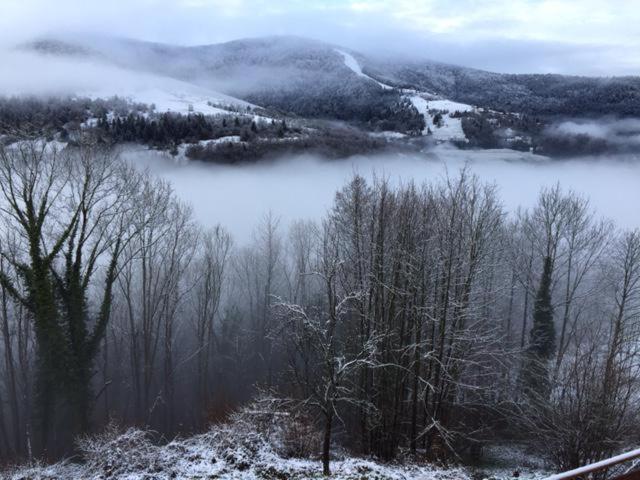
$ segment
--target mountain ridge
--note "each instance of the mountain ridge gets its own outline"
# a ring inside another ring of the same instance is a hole
[[[301,89],[320,89],[329,84],[329,90],[340,90],[347,80],[353,90],[370,88],[360,78],[335,78],[337,73],[348,74],[336,49],[345,50],[358,59],[364,72],[376,80],[400,89],[407,88],[428,91],[446,98],[483,107],[519,113],[571,115],[594,115],[611,114],[640,116],[640,77],[593,77],[550,74],[505,74],[432,61],[376,58],[342,46],[298,36],[270,36],[248,38],[213,44],[182,46],[121,38],[87,42],[89,48],[121,66],[147,70],[194,82],[255,103],[264,99],[274,102],[276,108],[283,108],[287,102],[276,98],[282,91],[299,94]],[[69,40],[58,40],[61,53],[84,47]],[[297,107],[290,110],[301,115],[309,115],[308,111]],[[35,50],[43,50],[41,42]]]
[[[335,44],[293,36],[258,37],[208,45],[186,46],[156,43],[124,38],[95,36],[40,39],[19,46],[22,50],[52,58],[108,66],[105,74],[98,77],[98,88],[85,95],[90,98],[125,97],[136,103],[151,105],[151,112],[198,113],[209,115],[243,114],[250,123],[252,116],[278,121],[285,119],[301,128],[317,121],[342,123],[352,129],[338,134],[364,145],[367,134],[386,141],[423,144],[449,142],[465,148],[508,148],[547,154],[587,154],[636,149],[636,143],[626,139],[640,134],[634,124],[611,124],[610,118],[602,119],[600,127],[612,132],[612,137],[590,134],[594,131],[580,122],[604,117],[640,118],[640,77],[607,78],[533,74],[523,75],[501,74],[429,61],[377,58]],[[110,79],[113,72],[129,75],[118,84]],[[337,144],[335,131],[330,127],[332,142]],[[126,82],[133,78],[137,91]],[[240,128],[231,136],[243,136]],[[354,134],[354,127],[365,135]]]

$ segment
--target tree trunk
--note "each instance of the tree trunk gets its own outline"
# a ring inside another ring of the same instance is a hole
[[[324,432],[323,445],[322,457],[323,471],[323,476],[330,476],[330,450],[331,444],[332,422],[332,418],[333,416],[331,412],[327,412],[326,415]]]
[[[7,376],[5,382],[7,389],[8,401],[10,408],[12,423],[11,427],[13,435],[14,447],[17,453],[20,454],[22,449],[21,444],[20,412],[18,394],[16,375],[16,370],[14,361],[13,348],[10,332],[8,314],[6,289],[3,286],[1,290],[2,312],[3,320],[2,329],[4,341],[5,365]],[[0,261],[0,268],[4,269],[1,259]]]

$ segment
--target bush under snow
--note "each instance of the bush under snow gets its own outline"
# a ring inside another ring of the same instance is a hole
[[[188,479],[264,479],[285,480],[322,478],[320,460],[295,458],[295,454],[313,458],[312,450],[317,453],[320,439],[308,419],[282,407],[277,400],[263,398],[232,416],[227,423],[213,426],[209,432],[185,439],[177,439],[165,445],[156,445],[148,432],[133,428],[123,430],[111,425],[100,435],[79,439],[78,446],[84,459],[84,463],[61,462],[54,465],[37,465],[15,469],[6,473],[6,478],[14,480],[110,479],[143,480]],[[332,478],[344,480],[470,480],[477,477],[462,468],[445,469],[423,465],[385,465],[363,459],[345,458],[332,462]]]

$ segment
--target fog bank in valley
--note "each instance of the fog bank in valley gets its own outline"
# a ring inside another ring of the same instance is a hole
[[[384,177],[393,183],[435,181],[456,175],[466,166],[484,181],[496,184],[508,212],[533,205],[541,188],[559,183],[565,188],[587,196],[598,213],[612,219],[619,227],[632,228],[640,227],[640,216],[637,209],[640,204],[640,162],[625,156],[556,160],[505,150],[463,151],[452,148],[439,147],[427,153],[413,155],[391,154],[366,157],[356,157],[342,161],[328,161],[312,156],[296,156],[269,163],[238,166],[220,166],[193,162],[178,164],[167,154],[140,148],[128,148],[123,155],[137,165],[145,167],[171,182],[178,196],[191,204],[197,219],[205,225],[223,224],[233,235],[240,245],[247,242],[260,219],[269,212],[279,217],[284,228],[295,219],[319,219],[331,205],[335,192],[356,172],[368,178]]]

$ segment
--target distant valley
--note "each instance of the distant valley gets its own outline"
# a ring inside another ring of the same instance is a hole
[[[256,161],[285,154],[312,153],[334,158],[391,150],[417,151],[446,142],[464,149],[506,148],[551,157],[637,152],[640,144],[640,79],[634,77],[605,79],[547,75],[504,75],[437,63],[373,58],[342,47],[296,37],[270,37],[234,41],[216,45],[183,47],[116,38],[84,36],[40,39],[22,44],[6,54],[11,73],[0,81],[0,131],[6,144],[21,130],[65,142],[90,134],[104,144],[139,143],[185,158],[225,164]],[[51,76],[45,87],[33,79],[33,69],[45,69]]]

